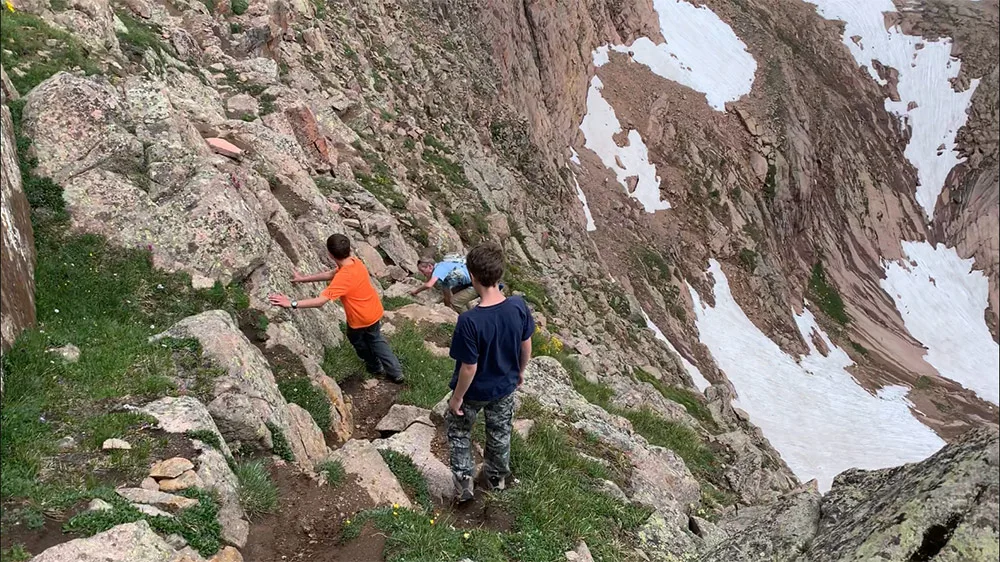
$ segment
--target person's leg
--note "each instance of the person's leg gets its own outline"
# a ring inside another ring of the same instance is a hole
[[[514,393],[486,405],[484,411],[486,430],[486,445],[484,455],[484,470],[491,488],[501,490],[505,488],[505,481],[510,472],[510,444],[514,411]]]
[[[359,329],[347,328],[347,338],[354,348],[358,356],[365,364],[367,372],[371,374],[379,374],[383,372],[382,366],[379,360],[370,347],[364,329]]]
[[[460,503],[473,499],[475,462],[472,452],[471,433],[476,420],[478,410],[483,407],[481,403],[467,401],[462,405],[463,416],[456,416],[449,408],[446,412],[445,416],[450,453],[450,462],[457,499]]]
[[[402,382],[403,376],[401,365],[381,331],[381,321],[369,327],[364,330],[367,345],[381,366],[381,369],[392,382]]]
[[[478,296],[474,288],[470,286],[457,292],[453,292],[451,297],[452,307],[455,311],[461,313],[466,311],[470,302],[476,299]]]

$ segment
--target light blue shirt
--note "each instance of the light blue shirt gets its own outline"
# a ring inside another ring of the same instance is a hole
[[[437,278],[445,288],[453,288],[465,285],[471,285],[471,278],[465,263],[445,261],[436,264],[432,273],[432,276]]]

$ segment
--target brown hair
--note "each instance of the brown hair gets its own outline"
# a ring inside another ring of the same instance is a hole
[[[328,251],[335,259],[340,260],[346,259],[351,254],[351,246],[350,239],[346,236],[340,233],[329,236],[326,243]]]
[[[503,251],[500,245],[494,242],[485,242],[472,249],[467,255],[466,264],[470,273],[482,286],[489,287],[497,285],[503,274],[505,266]]]

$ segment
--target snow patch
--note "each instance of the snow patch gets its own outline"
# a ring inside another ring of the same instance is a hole
[[[936,203],[948,174],[955,165],[963,161],[955,150],[956,133],[965,123],[971,98],[980,80],[972,80],[968,89],[962,92],[955,92],[949,80],[958,76],[961,64],[957,58],[951,56],[952,39],[944,38],[934,41],[904,34],[898,25],[886,30],[883,12],[896,12],[893,0],[805,0],[817,6],[817,12],[826,19],[844,21],[846,25],[842,40],[860,66],[865,67],[876,82],[883,85],[888,82],[880,77],[872,62],[877,61],[898,71],[897,89],[901,101],[885,100],[885,109],[898,116],[913,131],[904,154],[918,171],[916,198],[929,219],[933,219]],[[861,37],[860,41],[854,41],[851,37]]]
[[[925,360],[943,376],[973,391],[982,398],[995,404],[1000,403],[1000,346],[993,340],[983,314],[988,305],[989,282],[982,272],[973,269],[973,259],[961,259],[954,248],[948,248],[941,244],[934,246],[926,242],[904,242],[901,247],[909,262],[884,262],[886,278],[881,281],[882,288],[892,297],[909,333],[926,347]]]
[[[654,332],[654,336],[665,344],[670,351],[680,357],[683,366],[700,392],[704,392],[711,384],[703,375],[699,369],[682,355],[678,351],[655,324],[643,309],[642,312],[647,328]]]
[[[751,91],[757,64],[745,45],[728,25],[706,6],[696,6],[684,0],[654,0],[653,6],[659,17],[660,29],[666,43],[655,43],[646,37],[637,38],[631,46],[617,45],[602,47],[594,51],[594,64],[599,67],[608,62],[608,49],[627,54],[635,61],[646,66],[655,74],[684,85],[704,94],[710,106],[719,111],[725,111],[725,103],[737,100]]]
[[[860,386],[846,369],[853,363],[846,353],[831,342],[807,309],[793,318],[810,352],[796,359],[784,352],[751,322],[732,296],[727,279],[718,262],[711,260],[709,270],[715,280],[715,307],[708,307],[690,286],[701,339],[737,390],[738,397],[734,404],[748,412],[752,422],[760,428],[801,480],[817,479],[821,491],[828,491],[836,474],[850,468],[877,469],[923,460],[945,444],[935,433],[916,419],[900,394],[901,387],[885,387],[875,397]],[[815,330],[830,351],[826,358],[817,350],[809,336]]]
[[[587,97],[587,112],[580,126],[586,141],[584,146],[597,154],[604,165],[615,173],[618,181],[625,188],[626,193],[640,202],[648,213],[671,208],[669,202],[660,199],[660,180],[656,173],[656,167],[649,161],[648,150],[638,131],[630,130],[627,136],[629,143],[625,146],[618,146],[614,139],[614,135],[620,133],[622,129],[614,110],[601,94],[604,83],[595,75],[591,81]],[[633,177],[637,178],[635,189],[629,194],[627,179]]]
[[[579,184],[575,173],[573,173],[573,177],[577,196],[582,204],[584,213],[586,220],[586,231],[590,232],[592,231],[596,231],[596,225],[588,204],[586,196]]]

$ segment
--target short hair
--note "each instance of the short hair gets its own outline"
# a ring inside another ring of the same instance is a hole
[[[426,264],[431,265],[435,265],[436,261],[432,255],[425,255],[420,257],[418,261],[418,266]]]
[[[350,239],[346,236],[340,233],[329,236],[326,243],[328,252],[337,260],[343,260],[350,256],[351,250],[351,244]]]
[[[504,254],[500,245],[495,242],[485,242],[472,249],[467,256],[466,263],[470,274],[482,285],[488,287],[497,285],[503,274],[505,266]]]

